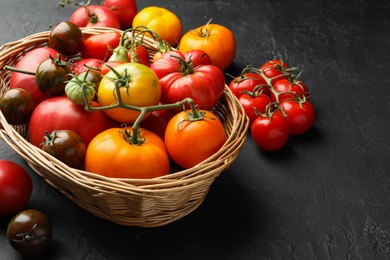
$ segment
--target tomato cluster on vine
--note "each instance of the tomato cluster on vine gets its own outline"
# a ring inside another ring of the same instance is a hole
[[[229,87],[241,104],[250,121],[250,130],[252,137],[255,142],[262,150],[273,151],[281,149],[287,142],[290,135],[301,135],[308,131],[314,123],[316,117],[314,108],[312,104],[309,100],[310,96],[310,91],[306,84],[300,78],[303,71],[300,67],[290,67],[280,58],[276,58],[263,63],[259,68],[248,67],[243,70],[240,75],[231,80]]]

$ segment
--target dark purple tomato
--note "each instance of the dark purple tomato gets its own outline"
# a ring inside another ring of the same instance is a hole
[[[47,215],[40,211],[36,210],[28,209],[20,212],[12,218],[8,225],[7,232],[7,237],[9,242],[14,249],[20,253],[24,255],[36,255],[42,252],[49,246],[52,236],[52,227]]]
[[[84,165],[84,160],[86,151],[86,147],[82,139],[78,134],[73,131],[69,130],[54,130],[50,135],[47,131],[41,146],[41,149],[53,156],[67,165],[71,167],[81,169]]]
[[[27,90],[20,88],[14,88],[6,91],[0,98],[0,108],[4,116],[9,124],[14,125],[18,125],[27,124],[35,107],[35,103],[34,102],[33,97]]]
[[[80,52],[83,47],[83,36],[80,28],[71,22],[68,21],[64,21],[57,24],[51,31],[48,38],[48,46],[58,51],[62,54],[67,55],[74,55]]]

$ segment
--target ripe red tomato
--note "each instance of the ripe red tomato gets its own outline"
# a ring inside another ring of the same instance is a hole
[[[28,201],[30,197],[32,192],[33,186],[31,178],[27,172],[23,167],[16,163],[12,161],[4,160],[0,160],[0,216],[9,216],[14,214],[21,210],[25,206]]]
[[[117,31],[113,32],[108,32],[106,33],[93,35],[89,37],[84,41],[84,45],[80,55],[84,58],[93,58],[102,60],[107,61],[111,56],[113,52],[109,48],[115,49],[119,45],[121,37],[121,33]]]
[[[81,136],[85,145],[87,146],[94,136],[106,129],[113,126],[113,122],[109,120],[103,111],[95,111],[91,112],[84,109],[84,106],[80,106],[73,104],[69,98],[65,96],[57,97],[50,98],[40,103],[35,109],[30,118],[29,131],[29,139],[32,144],[38,147],[44,141],[45,131],[51,132],[55,130],[72,130]]]
[[[149,53],[146,48],[142,45],[136,45],[134,49],[134,53],[130,50],[128,54],[128,58],[130,62],[133,62],[140,63],[146,66],[150,67],[150,60]]]
[[[252,93],[246,93],[248,94],[244,94],[239,97],[239,101],[243,107],[245,112],[249,118],[250,122],[250,126],[258,116],[259,113],[265,113],[266,111],[267,106],[271,103],[271,100],[269,96],[263,93],[258,94],[256,93],[250,94]]]
[[[146,179],[158,177],[168,174],[170,170],[169,158],[164,144],[163,140],[155,134],[145,129],[140,129],[140,138],[141,142],[137,144],[133,144],[131,140],[132,127],[126,128],[112,128],[102,132],[91,141],[86,151],[85,164],[85,169],[90,172],[113,178],[129,178]]]
[[[288,65],[280,59],[275,59],[265,62],[261,67],[260,65],[260,70],[262,70],[264,75],[271,80],[272,84],[273,83],[283,78],[288,78],[290,74],[288,71]]]
[[[222,71],[217,67],[213,65],[199,65],[195,67],[190,59],[192,56],[188,52],[187,54],[177,51],[171,51],[164,54],[162,57],[151,64],[151,69],[156,73],[160,80],[162,91],[161,103],[165,104],[178,102],[188,97],[194,100],[195,104],[199,106],[199,108],[207,110],[212,108],[223,94],[225,83],[225,79]],[[199,60],[195,60],[195,64],[203,62]]]
[[[315,110],[312,104],[308,100],[302,101],[293,100],[287,99],[280,102],[281,106],[284,111],[287,115],[287,121],[289,128],[291,134],[295,135],[302,134],[306,132],[311,128],[314,123],[315,119]]]
[[[88,69],[88,67],[94,68],[94,69],[98,70],[103,62],[103,60],[94,58],[84,58],[86,59],[82,59],[75,61],[72,65],[71,69],[75,75],[78,75],[82,73],[82,72],[86,72]]]
[[[282,100],[289,99],[296,99],[309,96],[309,90],[307,86],[301,81],[297,81],[290,79],[286,79],[284,78],[277,81],[273,84],[273,88],[277,94],[277,98],[273,92],[271,95],[272,100],[281,102]]]
[[[39,47],[29,51],[25,53],[23,57],[16,63],[15,68],[21,69],[26,71],[35,72],[40,64],[51,57],[57,57],[58,53],[59,52],[51,48],[45,47]],[[18,72],[12,72],[10,79],[10,88],[21,88],[26,90],[32,95],[35,105],[37,105],[48,97],[43,94],[38,88],[36,83],[35,76],[22,73]]]
[[[122,30],[125,30],[131,27],[134,18],[137,13],[137,8],[136,1],[134,0],[105,0],[103,5],[108,8],[118,17],[120,24]]]
[[[278,150],[284,146],[287,142],[289,137],[289,129],[286,118],[282,114],[279,110],[269,115],[260,115],[256,118],[251,127],[251,133],[252,137],[255,142],[261,149],[269,151],[274,151]]]
[[[120,23],[118,17],[108,8],[104,6],[96,5],[88,5],[90,6],[85,6],[77,8],[70,16],[69,21],[78,26],[79,27],[108,27],[113,28],[120,29]]]
[[[260,74],[254,73],[249,72],[239,76],[235,77],[228,85],[233,94],[238,98],[246,91],[253,92],[256,86],[261,85],[265,85],[262,89],[264,93],[270,93],[269,87],[264,79]]]
[[[221,122],[214,114],[209,111],[203,110],[197,112],[202,114],[202,119],[194,119],[191,109],[186,111],[182,111],[175,115],[169,122],[166,128],[164,140],[169,154],[173,161],[185,169],[190,168],[205,160],[217,152],[224,144],[227,138],[224,128]]]

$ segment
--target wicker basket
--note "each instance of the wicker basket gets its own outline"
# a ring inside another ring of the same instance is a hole
[[[28,142],[27,137],[28,125],[14,126],[8,124],[2,113],[0,113],[1,130],[0,135],[3,140],[24,159],[30,167],[48,183],[60,191],[77,204],[97,216],[121,225],[145,227],[153,227],[165,225],[181,218],[187,215],[194,210],[203,202],[214,180],[220,173],[231,165],[238,155],[244,143],[248,128],[248,120],[241,106],[229,89],[225,86],[225,93],[213,111],[220,118],[224,125],[229,139],[218,152],[201,163],[189,169],[176,172],[162,177],[151,179],[120,179],[108,178],[84,171],[71,168]],[[8,89],[8,84],[11,72],[1,69],[6,65],[13,66],[23,55],[27,51],[46,44],[49,32],[41,32],[4,45],[0,47],[0,75],[1,93]],[[102,33],[113,29],[101,28],[81,28],[85,36]],[[156,51],[155,42],[150,39],[145,39],[144,44],[152,54]]]

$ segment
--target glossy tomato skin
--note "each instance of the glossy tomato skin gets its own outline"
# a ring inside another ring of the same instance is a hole
[[[256,118],[251,127],[251,134],[253,139],[258,146],[262,149],[268,151],[275,151],[280,149],[287,143],[289,136],[289,129],[286,118],[284,116],[279,110],[271,115],[260,115]]]
[[[271,100],[269,96],[263,93],[255,95],[245,94],[244,94],[239,97],[239,101],[243,107],[245,112],[247,115],[250,121],[250,125],[252,125],[255,119],[258,117],[259,113],[263,113],[263,115],[266,111],[267,106],[271,105]]]
[[[270,93],[269,87],[264,79],[261,75],[254,73],[246,73],[243,75],[238,76],[231,80],[228,86],[234,95],[238,98],[246,92],[253,92],[256,86],[263,85],[262,89],[264,93]]]
[[[52,237],[52,226],[46,214],[38,210],[29,209],[20,212],[12,218],[8,225],[7,230],[7,237],[9,242],[14,249],[23,255],[30,256],[35,256],[41,253],[48,248]]]
[[[32,193],[33,185],[31,178],[27,172],[23,167],[16,163],[12,161],[6,160],[0,160],[0,216],[9,216],[14,214],[21,210],[27,203]]]
[[[9,89],[0,97],[0,109],[9,124],[14,125],[18,125],[27,124],[35,107],[35,104],[32,96],[29,92],[24,89],[20,88],[15,88]]]
[[[82,139],[78,134],[73,131],[69,130],[55,130],[51,133],[46,132],[45,140],[41,143],[41,149],[46,152],[53,156],[67,165],[74,168],[82,169],[84,165],[84,160],[86,151],[86,147]]]
[[[39,147],[45,135],[45,131],[51,132],[58,129],[67,130],[72,130],[81,136],[85,145],[87,146],[94,136],[104,130],[113,126],[113,122],[101,111],[95,111],[91,112],[84,109],[84,106],[80,106],[73,104],[69,98],[65,96],[53,97],[44,101],[37,106],[31,116],[29,126],[29,141],[35,146]],[[91,102],[91,103],[96,105],[96,103]]]
[[[223,94],[225,83],[225,79],[222,71],[217,67],[213,65],[199,65],[195,67],[188,59],[193,56],[186,56],[185,54],[178,51],[172,51],[164,54],[162,57],[151,64],[151,68],[157,75],[160,79],[162,90],[162,94],[161,103],[165,104],[178,102],[190,97],[199,108],[207,110],[212,108]],[[199,59],[194,61],[198,64],[204,62]]]
[[[38,67],[36,71],[35,80],[36,78],[36,83],[39,89],[44,95],[49,97],[58,96],[65,94],[65,88],[66,82],[71,79],[70,72],[71,74],[71,67],[66,63],[62,62],[60,54],[55,58],[52,57],[42,62]]]
[[[277,101],[281,102],[282,100],[289,99],[297,99],[310,96],[309,95],[309,91],[307,86],[301,81],[294,81],[290,79],[286,79],[284,78],[277,81],[273,84],[273,88],[276,93],[272,93],[271,97],[273,101]]]
[[[132,144],[126,139],[124,131],[129,131],[128,133],[132,133],[131,127],[127,128],[112,128],[102,132],[93,139],[87,149],[85,161],[85,169],[90,172],[113,178],[125,178],[146,179],[158,177],[168,174],[170,170],[169,159],[163,140],[155,134],[145,129],[140,129],[140,135],[144,142],[140,144]]]
[[[132,24],[134,18],[137,13],[137,5],[135,0],[105,0],[103,4],[103,5],[111,10],[118,18],[122,30],[127,30],[125,29],[131,28]]]
[[[150,67],[150,60],[149,53],[146,48],[142,45],[137,45],[134,49],[135,56],[132,51],[129,51],[128,56],[129,61],[132,62],[140,63],[146,66]]]
[[[26,52],[20,60],[16,63],[15,68],[21,69],[26,71],[35,72],[40,64],[51,56],[56,58],[59,52],[49,47],[39,47]],[[12,72],[9,83],[11,88],[22,88],[30,92],[36,105],[47,98],[39,89],[37,86],[35,76],[33,75],[24,74],[19,72]]]
[[[156,74],[147,66],[137,63],[126,63],[115,67],[115,71],[124,77],[126,72],[129,80],[127,85],[120,86],[120,93],[123,103],[129,105],[141,107],[146,106],[150,106],[159,104],[161,97],[161,87],[160,82]],[[97,93],[99,104],[102,106],[109,106],[118,102],[117,98],[118,94],[115,90],[115,82],[118,78],[116,74],[113,71],[109,71],[103,78],[99,86],[98,93]],[[133,123],[137,118],[141,112],[121,107],[104,110],[107,115],[114,120],[121,123]]]
[[[88,67],[91,67],[91,69],[99,70],[100,67],[103,62],[103,60],[94,58],[84,58],[86,59],[81,59],[74,62],[71,67],[72,72],[76,75],[78,75],[88,70]]]
[[[93,58],[101,60],[106,61],[112,56],[112,52],[109,48],[115,49],[119,45],[121,36],[121,32],[108,32],[106,33],[93,35],[84,40],[84,44],[83,48],[81,52],[81,56],[85,59],[86,58]]]
[[[169,122],[166,129],[164,138],[168,153],[174,162],[186,169],[190,168],[203,161],[217,152],[223,145],[226,141],[227,137],[223,126],[220,120],[215,115],[208,111],[204,110],[199,111],[205,114],[203,120],[192,121],[188,121],[189,117],[187,113],[192,111],[188,110],[177,113]]]
[[[75,10],[71,15],[69,21],[78,26],[79,27],[108,27],[118,29],[120,29],[120,24],[119,20],[115,14],[108,8],[104,6],[96,5],[90,5],[87,7],[80,7]]]
[[[271,82],[273,84],[279,80],[284,79],[288,79],[290,76],[290,72],[288,71],[289,67],[283,60],[279,59],[274,59],[268,61],[261,65],[259,69],[263,72],[263,75],[268,78]]]
[[[302,134],[306,132],[311,128],[315,121],[315,110],[311,102],[307,101],[300,101],[289,99],[281,101],[281,106],[284,111],[287,115],[287,121],[289,128],[290,134],[297,135]]]
[[[183,26],[181,21],[179,17],[175,14],[169,10],[165,8],[156,6],[148,6],[141,10],[137,13],[133,20],[132,27],[134,28],[138,26],[145,26],[154,31],[159,35],[159,37],[167,42],[172,46],[176,46],[179,42],[182,35]]]
[[[62,21],[55,26],[50,32],[48,39],[48,46],[58,51],[64,55],[73,55],[78,54],[81,50],[83,46],[83,36],[81,31],[79,27],[72,23],[68,21]]]
[[[212,64],[218,67],[222,70],[225,70],[233,61],[235,56],[236,50],[236,43],[235,38],[233,32],[226,27],[218,24],[207,24],[194,29],[189,31],[183,35],[180,41],[179,47],[179,51],[184,52],[192,50],[202,50],[206,52],[211,58]]]

